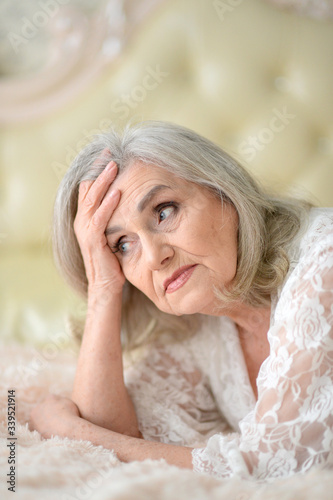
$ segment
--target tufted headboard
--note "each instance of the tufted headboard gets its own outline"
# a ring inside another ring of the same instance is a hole
[[[136,27],[122,52],[90,86],[54,112],[32,120],[3,125],[0,131],[0,171],[1,187],[0,210],[0,294],[0,337],[7,339],[15,338],[36,343],[52,342],[57,334],[66,339],[64,317],[68,312],[79,313],[84,310],[83,303],[65,285],[53,265],[50,244],[52,208],[58,184],[72,159],[94,134],[106,129],[113,123],[122,124],[130,118],[168,120],[191,128],[218,143],[236,157],[266,185],[281,193],[290,192],[307,197],[320,206],[333,206],[333,21],[311,19],[277,7],[261,0],[168,0],[159,5],[140,26]]]

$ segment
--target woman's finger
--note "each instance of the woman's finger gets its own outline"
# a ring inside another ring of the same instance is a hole
[[[89,211],[92,208],[96,210],[101,203],[111,184],[114,180],[116,176],[118,171],[116,163],[114,161],[110,161],[103,171],[93,183],[86,194],[83,200],[83,203]]]
[[[108,223],[114,211],[118,204],[120,199],[121,193],[119,189],[114,189],[109,193],[105,196],[100,206],[96,211],[91,220],[95,228],[99,230],[104,234]]]
[[[93,167],[97,168],[107,164],[110,163],[111,159],[111,152],[108,148],[104,148],[98,157],[93,163]],[[84,199],[90,188],[94,182],[93,180],[85,180],[87,181],[82,181],[79,186],[79,192],[78,201],[79,203]]]
[[[107,165],[111,160],[112,154],[111,156],[111,152],[108,148],[104,148],[101,152],[97,159],[94,161],[93,166],[94,167],[96,168]]]
[[[80,205],[84,199],[94,181],[85,180],[87,181],[82,181],[79,185],[78,200],[78,204]]]

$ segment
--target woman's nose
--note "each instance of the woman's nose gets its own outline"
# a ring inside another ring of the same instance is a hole
[[[174,251],[172,246],[163,235],[152,235],[141,237],[142,251],[145,261],[149,268],[152,270],[160,269],[163,265],[171,259],[174,254]]]

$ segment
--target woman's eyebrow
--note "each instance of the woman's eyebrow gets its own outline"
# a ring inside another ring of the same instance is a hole
[[[137,207],[137,212],[142,213],[146,207],[151,202],[158,192],[167,189],[173,189],[169,186],[165,185],[156,185],[147,193],[139,203]]]
[[[159,192],[166,189],[173,189],[169,186],[165,185],[156,185],[145,195],[139,203],[137,207],[137,212],[142,213],[149,204],[154,198],[157,194]],[[119,226],[111,226],[113,227],[108,227],[105,232],[106,237],[107,236],[123,230],[123,228]]]

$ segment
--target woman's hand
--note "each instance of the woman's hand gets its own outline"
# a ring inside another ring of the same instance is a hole
[[[76,418],[81,417],[77,406],[71,399],[53,394],[48,394],[48,396],[40,403],[35,406],[30,413],[29,428],[31,431],[36,430],[45,438],[49,438],[53,435],[57,435],[63,437],[70,437],[70,431]]]
[[[123,286],[125,282],[125,277],[123,273],[118,260],[109,247],[107,241],[105,234],[106,227],[120,199],[120,191],[116,189],[110,192],[106,195],[117,174],[117,166],[115,162],[111,161],[107,165],[104,170],[95,181],[82,181],[79,187],[78,208],[74,223],[74,230],[80,247],[84,262],[87,277],[90,290],[105,293],[106,291],[117,294],[122,292]],[[101,154],[111,154],[106,148]]]

